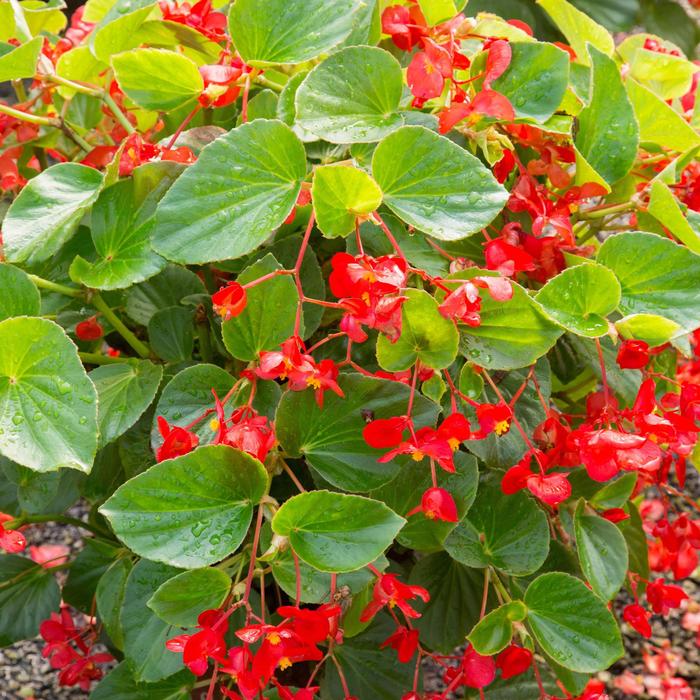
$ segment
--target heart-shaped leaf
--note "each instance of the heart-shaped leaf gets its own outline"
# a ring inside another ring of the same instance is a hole
[[[521,601],[511,601],[494,610],[480,620],[474,627],[468,636],[468,640],[479,654],[486,655],[493,655],[498,653],[511,643],[513,635],[513,622],[520,622],[524,620],[527,614],[527,609]]]

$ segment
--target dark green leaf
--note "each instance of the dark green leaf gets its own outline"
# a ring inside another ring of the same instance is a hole
[[[637,481],[637,474],[634,472],[624,474],[618,478],[606,484],[595,493],[590,499],[590,503],[597,508],[602,509],[618,508],[623,506],[628,500],[632,493]]]
[[[115,543],[95,538],[85,539],[85,545],[72,563],[67,579],[62,591],[62,596],[65,602],[86,613],[91,612],[93,601],[100,578],[112,564],[119,551]]]
[[[122,557],[116,560],[102,575],[97,585],[95,596],[97,614],[112,642],[116,648],[123,650],[123,634],[120,616],[125,594],[127,579],[134,565],[131,559]]]
[[[140,683],[134,680],[132,672],[127,662],[121,662],[94,688],[90,696],[91,700],[189,700],[194,678],[186,669],[172,676],[166,680],[155,683]]]
[[[150,343],[153,350],[159,357],[169,362],[176,362],[185,361],[191,358],[194,346],[193,311],[186,308],[173,306],[158,311],[152,316],[148,324],[148,331]]]
[[[26,273],[14,266],[0,263],[0,288],[3,292],[0,298],[0,321],[17,316],[38,316],[40,312],[40,295],[38,290]]]

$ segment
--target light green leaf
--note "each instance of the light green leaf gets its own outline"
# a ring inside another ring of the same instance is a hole
[[[541,575],[530,584],[525,594],[524,602],[528,609],[527,623],[536,639],[548,656],[567,669],[578,672],[596,672],[607,668],[623,654],[620,631],[612,615],[603,602],[579,580],[565,573],[555,572]]]
[[[513,635],[513,622],[520,622],[524,620],[527,614],[527,609],[522,602],[515,600],[507,603],[494,610],[479,621],[468,635],[468,640],[478,653],[484,655],[493,655],[498,653],[511,643]]]
[[[619,508],[626,504],[633,491],[637,481],[637,473],[633,472],[628,472],[606,484],[596,492],[589,500],[590,504],[600,509]]]
[[[319,229],[328,237],[346,236],[354,230],[358,217],[369,214],[378,208],[382,199],[382,193],[374,180],[362,170],[350,166],[336,165],[334,166],[321,166],[315,169],[312,190],[313,205]]]
[[[320,490],[299,494],[286,501],[277,512],[272,522],[273,532],[289,538],[291,546],[298,556],[308,564],[319,570],[334,573],[354,571],[372,562],[390,545],[405,521],[382,503],[368,498]]]
[[[507,199],[507,192],[479,160],[448,139],[420,126],[407,126],[399,129],[382,140],[376,149],[372,161],[372,173],[383,192],[385,204],[405,222],[441,240],[458,240],[479,231],[490,223],[502,209]]]
[[[397,112],[402,94],[403,82],[400,64],[389,52],[376,47],[361,46],[345,48],[335,53],[311,70],[299,87],[295,97],[297,122],[300,127],[331,143],[376,142],[404,122]]]
[[[0,289],[4,292],[0,296],[0,321],[17,316],[39,316],[41,301],[39,291],[26,273],[18,268],[8,264],[0,263]]]
[[[262,464],[247,454],[223,445],[209,445],[177,458],[160,463],[122,485],[99,510],[108,519],[117,536],[136,553],[149,559],[184,568],[198,568],[219,561],[237,549],[245,536],[251,521],[254,506],[266,492],[268,477]]]
[[[636,339],[643,340],[653,347],[662,345],[678,334],[681,329],[679,324],[664,317],[652,314],[641,313],[629,315],[615,322],[615,327],[621,336],[626,339]]]
[[[166,258],[189,264],[241,257],[255,249],[284,221],[294,206],[306,171],[306,158],[303,146],[288,126],[277,120],[257,120],[240,126],[217,139],[202,150],[196,163],[189,167],[168,192],[158,206],[152,240],[155,249]]]
[[[695,231],[686,218],[677,200],[668,186],[657,178],[651,185],[647,211],[692,251],[700,254],[700,234]]]
[[[177,109],[196,99],[201,93],[204,87],[204,83],[195,62],[183,55],[173,51],[145,48],[136,49],[115,55],[112,59],[112,64],[118,84],[125,94],[138,105],[146,109],[167,111]]]
[[[104,18],[99,22],[90,35],[88,42],[89,48],[96,58],[105,63],[109,63],[111,58],[117,54],[139,46],[142,42],[139,30],[153,11],[155,3],[151,0],[118,0],[112,6]]]
[[[12,460],[37,471],[52,471],[62,467],[68,467],[89,473],[97,446],[97,409],[95,388],[88,378],[78,357],[77,349],[58,325],[46,319],[19,317],[0,322],[0,347],[4,348],[0,356],[0,452]]]
[[[58,163],[45,170],[29,181],[11,205],[3,222],[4,253],[8,262],[25,262],[30,264],[47,260],[66,242],[71,238],[84,214],[96,199],[103,184],[103,174],[93,168],[73,163]]]
[[[684,57],[648,50],[640,46],[634,53],[630,62],[630,76],[641,83],[664,100],[681,97],[690,90],[694,74],[699,68]]]
[[[360,5],[356,0],[309,0],[303,3],[296,3],[285,0],[269,0],[262,5],[256,0],[236,0],[231,7],[229,15],[229,30],[236,48],[246,62],[253,65],[302,63],[325,53],[342,42],[351,32],[355,13]]]
[[[442,369],[450,365],[456,357],[459,343],[459,335],[454,322],[443,317],[438,310],[438,302],[424,290],[407,289],[404,294],[408,298],[402,308],[401,336],[393,343],[386,336],[380,335],[377,342],[377,360],[380,366],[387,371],[394,372],[410,369],[418,360],[422,365],[436,369]]]
[[[0,44],[0,83],[8,81],[34,77],[43,42],[43,37],[37,37],[19,46],[15,47],[10,44]]]
[[[608,333],[608,323],[606,316],[615,310],[619,303],[621,294],[620,285],[615,276],[607,267],[593,263],[586,263],[568,268],[548,281],[535,297],[549,315],[568,330],[584,337],[598,337]]]
[[[429,26],[433,26],[451,19],[457,14],[458,10],[455,4],[454,0],[418,0],[419,6]]]

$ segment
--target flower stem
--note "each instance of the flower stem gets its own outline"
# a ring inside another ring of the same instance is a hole
[[[0,103],[0,114],[4,114],[26,122],[42,126],[50,126],[60,128],[60,120],[39,115],[30,114],[21,110],[16,109],[4,104]]]
[[[125,325],[103,299],[99,293],[95,292],[92,297],[92,303],[110,323],[114,328],[139,355],[143,358],[148,358],[151,354],[150,348],[136,337],[133,332],[129,329]]]
[[[118,121],[128,134],[135,133],[136,130],[116,103],[108,92],[103,93],[103,100]]]
[[[49,522],[53,522],[80,527],[95,534],[104,536],[108,534],[105,530],[88,522],[83,521],[77,518],[61,514],[42,514],[40,515],[24,515],[4,523],[5,529],[16,529],[24,525]]]
[[[75,298],[80,298],[84,297],[84,290],[73,288],[47,280],[30,273],[29,277],[36,286],[43,289]]]
[[[83,363],[96,365],[119,364],[130,363],[130,358],[113,357],[99,353],[79,352],[79,357]]]

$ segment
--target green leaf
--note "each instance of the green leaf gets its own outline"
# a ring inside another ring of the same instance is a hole
[[[196,63],[182,54],[161,49],[141,48],[114,55],[112,61],[116,79],[123,92],[138,105],[145,109],[167,111],[177,109],[195,100],[203,92],[204,84]]]
[[[273,532],[288,537],[292,548],[301,559],[318,570],[334,573],[347,572],[362,568],[376,559],[393,541],[398,532],[406,521],[382,503],[368,498],[320,490],[300,494],[286,501],[277,512],[272,522]]]
[[[383,452],[367,445],[362,436],[367,417],[386,418],[404,413],[410,392],[409,388],[395,382],[352,374],[341,374],[337,380],[346,397],[340,398],[330,391],[325,393],[323,409],[319,408],[312,391],[283,393],[275,419],[276,435],[285,452],[291,457],[305,457],[307,461],[322,477],[335,486],[344,490],[365,492],[389,482],[399,471],[401,462],[396,460],[383,464],[376,462]],[[427,399],[416,395],[413,413],[417,425],[433,425],[437,414],[437,406]]]
[[[114,55],[140,45],[142,41],[139,29],[151,14],[154,8],[154,0],[117,0],[111,4],[108,11],[99,21],[89,36],[88,45],[94,56],[104,63],[108,63]]]
[[[459,391],[466,396],[474,400],[478,400],[481,396],[484,390],[484,381],[480,373],[475,369],[475,365],[466,361],[459,373],[458,385]]]
[[[335,53],[311,70],[297,90],[295,98],[297,123],[305,130],[331,143],[352,143],[377,141],[403,123],[402,117],[397,113],[403,89],[403,81],[401,68],[397,60],[385,50],[375,47],[359,46],[345,48]]]
[[[511,601],[494,610],[479,621],[468,635],[468,639],[478,653],[484,655],[493,655],[498,653],[510,644],[513,634],[513,622],[521,622],[527,617],[527,609],[521,601]]]
[[[160,358],[169,362],[177,362],[189,360],[192,355],[194,344],[193,310],[174,306],[157,311],[151,318],[148,324],[148,333],[152,349]]]
[[[381,191],[374,180],[363,171],[350,166],[336,165],[332,166],[321,166],[315,169],[312,190],[313,204],[318,226],[325,236],[330,237],[346,236],[354,230],[358,217],[369,214],[378,208],[382,199]]]
[[[59,250],[73,235],[81,218],[97,197],[103,183],[103,174],[93,168],[75,163],[57,163],[30,180],[10,206],[3,222],[4,253],[8,262],[25,262],[31,264],[46,260]]]
[[[217,61],[220,53],[220,46],[193,27],[175,21],[163,20],[152,20],[144,22],[140,27],[136,39],[141,39],[137,45],[145,44],[154,47],[165,48],[182,47],[183,53],[197,62],[211,63]]]
[[[461,351],[468,360],[479,366],[489,369],[513,369],[528,366],[547,353],[563,333],[562,329],[547,318],[540,306],[520,285],[512,282],[513,296],[508,302],[494,301],[488,293],[483,294],[481,308],[481,324],[477,327],[465,328],[461,335]]]
[[[492,566],[510,575],[521,576],[531,574],[538,570],[547,557],[550,537],[546,515],[524,491],[509,496],[502,493],[497,477],[482,482],[477,493],[477,499],[467,515],[448,536],[444,547],[451,557],[468,566],[478,568]]]
[[[168,265],[161,273],[147,281],[129,288],[126,293],[126,312],[130,318],[140,325],[147,325],[156,311],[170,307],[188,296],[207,293],[201,279],[193,272],[175,265]]]
[[[169,424],[184,427],[203,415],[206,410],[214,407],[213,390],[221,400],[234,385],[234,377],[223,369],[217,366],[208,364],[198,364],[187,368],[176,374],[164,388],[158,400],[155,411],[155,416],[163,416]],[[190,429],[199,436],[199,445],[210,443],[217,435],[209,425],[209,421],[203,420]],[[162,438],[159,433],[157,425],[154,419],[151,435],[151,443],[154,449],[162,445]]]
[[[3,553],[0,557],[0,647],[8,646],[16,641],[33,638],[37,635],[40,623],[49,617],[50,613],[59,609],[60,599],[60,591],[52,573],[27,558]]]
[[[615,328],[622,337],[626,339],[633,338],[643,340],[653,347],[662,345],[678,334],[682,330],[679,324],[663,317],[653,314],[640,313],[629,315],[615,322]]]
[[[156,205],[181,172],[182,166],[168,162],[148,163],[136,169],[132,178],[120,181],[104,190],[94,205],[91,216],[91,234],[98,256],[94,262],[89,262],[78,256],[70,267],[70,274],[74,280],[92,288],[103,289],[120,289],[145,280],[157,274],[165,267],[165,261],[151,249],[149,237]]]
[[[62,597],[65,602],[83,612],[87,613],[91,611],[96,590],[100,579],[119,555],[119,551],[114,542],[110,542],[94,537],[85,540],[85,544],[71,564],[67,579],[62,590]]]
[[[507,193],[490,172],[478,159],[448,139],[420,126],[407,126],[399,129],[382,140],[376,148],[372,161],[372,172],[384,195],[384,203],[405,222],[441,240],[449,241],[464,238],[486,227],[502,209],[508,197]]]
[[[182,630],[174,628],[160,619],[147,607],[147,603],[158,588],[166,581],[179,573],[179,570],[166,565],[142,559],[133,568],[127,580],[121,616],[121,622],[124,638],[124,654],[135,681],[152,683],[168,677],[182,670],[182,656],[166,649],[165,642],[178,634],[182,634]]]
[[[620,528],[626,541],[629,555],[629,570],[634,573],[638,574],[642,580],[648,580],[650,572],[648,546],[648,542],[641,517],[637,508],[633,503],[628,503],[627,507],[630,518],[620,523]],[[639,584],[643,588],[644,584]]]
[[[36,72],[37,65],[43,42],[43,38],[38,36],[19,46],[15,47],[10,44],[0,44],[0,83],[8,81],[29,78],[33,78]]]
[[[648,50],[640,46],[633,54],[630,61],[630,76],[647,87],[663,100],[681,97],[691,89],[693,75],[697,70],[697,66],[683,57]]]
[[[402,321],[400,338],[393,342],[383,335],[379,336],[377,343],[377,361],[384,370],[392,372],[407,370],[419,360],[422,365],[436,369],[442,369],[450,365],[456,357],[459,343],[459,335],[454,322],[442,316],[439,311],[437,301],[429,294],[423,290],[407,289],[404,294],[408,298],[402,307]]]
[[[202,568],[184,572],[164,582],[147,602],[148,607],[161,619],[169,624],[180,627],[196,627],[199,614],[206,610],[219,608],[227,597],[231,589],[232,581],[222,570],[214,568]]]
[[[534,119],[543,123],[552,116],[562,102],[568,85],[569,75],[569,57],[567,53],[552,44],[536,42],[511,42],[512,60],[506,71],[492,83],[492,88],[507,97],[515,109],[516,117]]]
[[[608,333],[608,322],[605,317],[614,311],[619,304],[621,292],[620,285],[615,276],[607,267],[593,263],[586,263],[568,268],[548,281],[535,297],[549,315],[568,330],[584,337],[598,337]]]
[[[395,658],[391,659],[386,652],[379,649],[380,645],[395,629],[395,624],[387,615],[379,614],[365,632],[356,636],[344,639],[344,643],[334,650],[334,654],[342,669],[350,691],[354,696],[362,700],[396,700],[411,686],[414,672],[413,664],[401,664]],[[321,682],[322,698],[339,698],[346,697],[335,666],[331,663]]]
[[[249,361],[257,360],[260,352],[278,349],[279,345],[294,333],[299,296],[293,279],[288,275],[279,275],[265,281],[247,290],[247,305],[241,314],[224,322],[222,328],[223,342],[229,352],[238,359]],[[257,261],[242,271],[236,280],[241,284],[246,284],[282,268],[272,254],[268,254],[263,258]]]
[[[134,552],[149,559],[185,568],[198,568],[219,561],[237,549],[247,533],[255,505],[266,492],[268,477],[263,465],[247,454],[223,445],[209,445],[180,457],[160,463],[122,485],[99,510],[108,519],[116,535]]]
[[[581,499],[575,513],[574,525],[577,549],[582,571],[596,594],[606,602],[610,600],[618,593],[624,582],[628,565],[628,552],[624,537],[615,524],[597,515],[584,514],[585,501]]]
[[[303,146],[288,126],[277,120],[257,120],[242,125],[217,139],[202,150],[196,163],[189,167],[168,192],[158,206],[152,240],[155,250],[168,259],[189,264],[242,257],[258,247],[274,229],[281,225],[294,206],[306,171],[306,158]]]
[[[668,186],[658,179],[653,182],[649,191],[650,195],[647,211],[693,252],[700,253],[700,232],[696,232],[690,224],[680,207],[679,203]]]
[[[430,601],[424,605],[421,601],[416,601],[414,606],[422,615],[412,623],[420,632],[421,642],[431,649],[447,654],[451,653],[454,648],[463,643],[466,635],[479,620],[484,578],[483,572],[468,568],[453,560],[444,552],[438,552],[420,559],[411,572],[408,584],[422,586],[430,592]]]
[[[293,64],[307,61],[327,52],[342,42],[351,32],[355,13],[360,5],[356,0],[312,0],[302,3],[291,3],[284,0],[269,0],[262,6],[255,0],[236,0],[231,7],[229,15],[229,31],[236,48],[245,62],[254,65],[277,64]]]
[[[139,361],[127,364],[105,365],[94,369],[89,375],[97,391],[98,401],[98,422],[100,434],[100,445],[103,446],[113,441],[129,429],[145,411],[155,398],[163,373],[162,368],[148,361]]]
[[[626,175],[630,170],[635,160],[639,143],[639,127],[621,77],[619,69],[615,61],[593,47],[589,47],[592,64],[592,73],[591,78],[592,92],[589,104],[578,114],[578,129],[575,139],[575,146],[592,169],[611,185]]]
[[[432,486],[431,472],[424,464],[410,460],[401,470],[394,480],[371,493],[371,497],[383,502],[397,513],[406,514],[420,504],[423,493]],[[478,484],[478,470],[475,458],[463,452],[456,452],[454,456],[456,473],[448,473],[443,470],[437,470],[437,485],[447,490],[454,498],[460,519],[464,517],[474,501]],[[398,542],[404,546],[416,550],[431,551],[441,549],[448,534],[455,528],[456,524],[430,519],[420,512],[408,517],[407,522],[397,537]]]
[[[587,43],[600,52],[612,56],[615,46],[613,38],[607,30],[565,0],[537,0],[537,4],[545,10],[559,30],[562,32],[577,55],[577,61],[585,65],[590,65],[589,55],[587,51]]]
[[[41,298],[38,290],[27,274],[18,268],[8,264],[0,263],[0,287],[3,291],[0,301],[0,321],[17,316],[38,316],[40,312]]]
[[[567,574],[556,572],[543,574],[530,584],[525,594],[524,601],[528,609],[528,624],[538,642],[549,657],[566,668],[578,672],[596,672],[607,668],[623,654],[620,632],[614,618],[605,605],[583,582]]]
[[[680,114],[654,93],[636,81],[628,77],[625,84],[632,105],[640,128],[640,142],[645,143],[651,143],[662,147],[681,152],[686,151],[700,144],[700,136],[683,118]]]
[[[97,404],[95,388],[88,378],[78,357],[77,349],[58,325],[46,319],[19,317],[0,322],[0,347],[4,348],[0,356],[0,452],[10,459],[37,471],[53,471],[63,466],[89,473],[97,446]]]
[[[453,0],[418,0],[419,6],[428,24],[432,26],[451,19],[457,14],[458,10]]]
[[[596,492],[589,500],[590,504],[600,509],[620,508],[627,502],[633,491],[637,481],[637,474],[634,472],[625,474],[606,484]]]
[[[621,285],[622,293],[619,309],[624,314],[646,313],[659,315],[676,322],[689,332],[700,326],[700,307],[695,300],[697,281],[700,277],[700,256],[686,248],[658,235],[638,232],[624,232],[606,239],[598,253],[597,260],[615,273]]]
[[[165,680],[155,683],[140,683],[134,680],[133,675],[128,662],[122,662],[106,675],[92,691],[90,696],[91,700],[190,700],[194,678],[186,669]]]
[[[133,567],[133,563],[130,558],[123,557],[116,560],[102,575],[98,582],[95,594],[95,603],[98,616],[115,647],[122,651],[124,642],[120,616],[125,594],[127,579]]]

